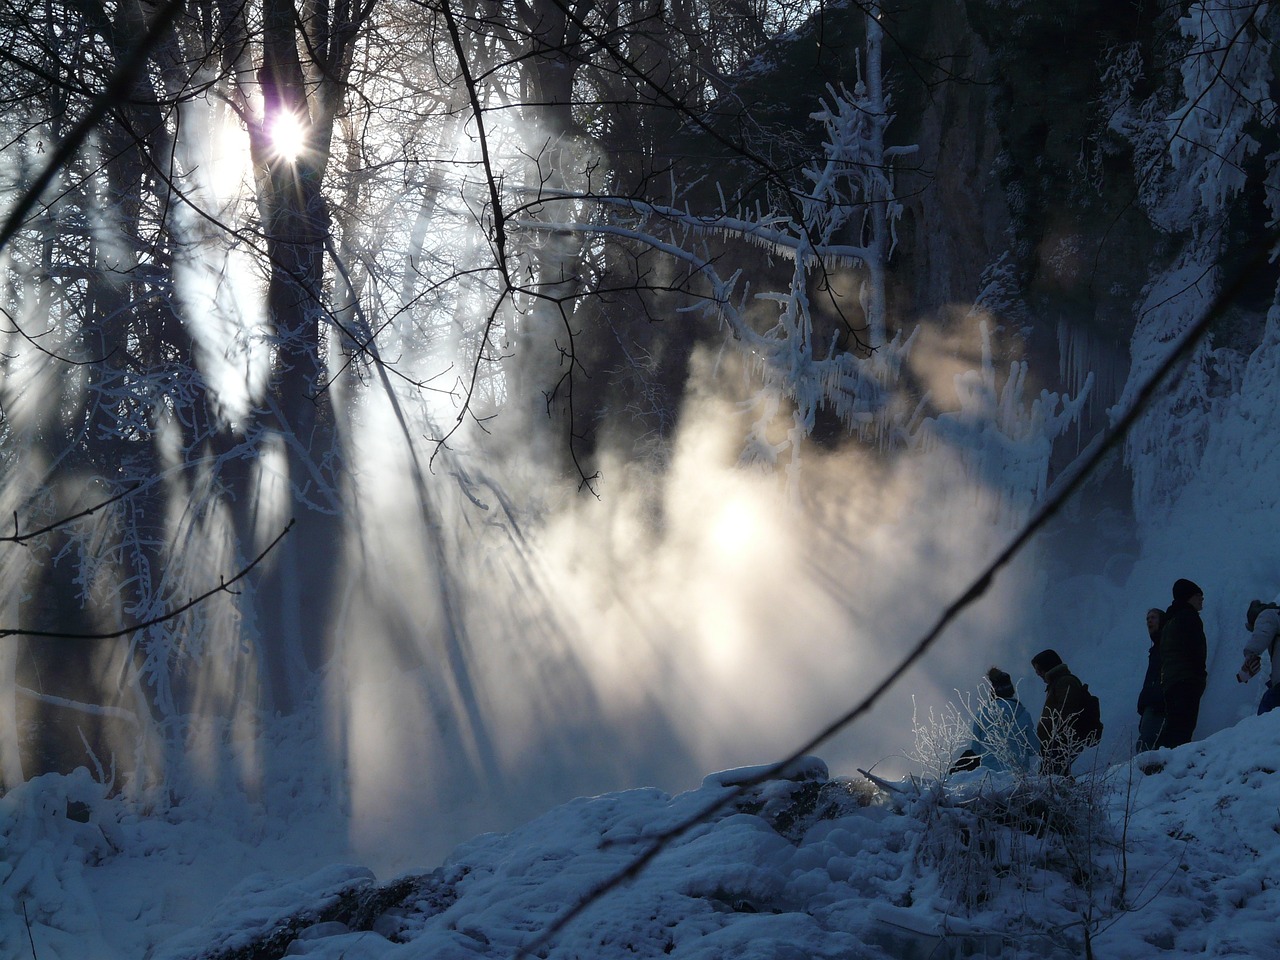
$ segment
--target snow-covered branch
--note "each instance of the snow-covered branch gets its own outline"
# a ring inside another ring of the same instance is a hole
[[[630,197],[584,195],[567,191],[539,190],[531,206],[558,200],[593,200],[601,220],[525,218],[508,221],[511,229],[606,237],[653,251],[685,266],[703,298],[699,307],[724,323],[751,376],[759,385],[754,402],[759,415],[750,428],[743,459],[771,464],[788,451],[792,475],[799,467],[800,447],[815,429],[819,409],[829,409],[847,430],[875,443],[895,445],[906,436],[907,417],[892,401],[912,339],[888,334],[887,267],[897,242],[896,224],[903,211],[894,191],[894,161],[915,151],[915,146],[886,146],[885,131],[893,119],[880,71],[881,29],[874,16],[867,16],[867,52],[853,90],[831,86],[811,117],[821,123],[825,134],[822,160],[804,170],[793,190],[798,214],[723,209],[711,214]],[[752,293],[741,270],[721,267],[727,246],[737,243],[761,247],[793,265],[785,288]],[[859,317],[850,318],[833,294],[829,304],[847,329],[848,336],[822,333],[811,291],[831,289],[831,269],[857,270]],[[777,440],[775,421],[789,407],[791,424]],[[758,304],[773,304],[774,321],[761,321]]]

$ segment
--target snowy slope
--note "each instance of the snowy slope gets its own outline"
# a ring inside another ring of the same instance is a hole
[[[1178,750],[1153,752],[1076,782],[958,778],[944,791],[928,783],[902,794],[879,792],[859,775],[830,777],[822,760],[801,761],[789,778],[754,787],[662,850],[638,875],[585,910],[538,955],[554,957],[819,958],[959,956],[965,950],[1005,957],[1080,957],[1086,926],[1098,956],[1134,958],[1167,956],[1280,957],[1275,931],[1280,904],[1280,716],[1255,717]],[[88,775],[39,777],[0,800],[5,852],[0,889],[0,955],[55,960],[177,959],[198,957],[433,958],[512,957],[585,893],[629,864],[655,837],[731,794],[748,770],[709,776],[700,788],[673,796],[648,788],[574,800],[507,834],[484,834],[458,847],[442,867],[380,882],[364,867],[325,864],[324,856],[341,849],[340,837],[327,833],[322,811],[285,823],[241,811],[194,820],[143,816],[109,799]],[[1055,831],[1008,830],[988,815],[1010,797],[1027,809],[1077,810],[1095,803],[1105,821],[1063,843]]]

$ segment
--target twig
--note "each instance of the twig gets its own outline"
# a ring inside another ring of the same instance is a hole
[[[69,524],[79,519],[90,516],[113,503],[125,498],[140,488],[140,483],[94,506],[75,514],[60,519],[46,526],[24,534],[19,534],[18,513],[14,512],[14,532],[12,536],[0,537],[0,543],[12,543],[23,545],[28,541],[37,538]]]
[[[29,939],[33,960],[38,960],[33,934],[27,911],[25,899],[22,904],[24,920]]]
[[[100,633],[71,633],[56,631],[40,631],[21,628],[0,628],[0,639],[13,636],[78,640],[97,640],[114,639],[175,618],[221,591],[231,593],[230,586],[242,579],[259,564],[292,529],[296,521],[291,519],[282,532],[250,563],[229,579],[220,579],[219,584],[174,609],[145,621],[115,631]]]
[[[23,685],[16,685],[13,689],[16,694],[48,705],[74,710],[96,716],[120,719],[138,726],[139,720],[134,712],[122,708],[96,704],[86,703],[34,690]]]

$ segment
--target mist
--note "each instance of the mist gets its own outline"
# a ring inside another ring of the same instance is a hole
[[[431,462],[428,448],[411,455],[394,417],[370,404],[356,436],[347,541],[322,687],[331,764],[346,777],[350,844],[361,860],[387,871],[436,861],[458,842],[478,832],[507,829],[572,796],[649,785],[673,792],[695,787],[709,771],[779,760],[860,701],[889,673],[1010,537],[1031,498],[989,485],[967,451],[937,440],[889,457],[855,443],[804,449],[800,477],[741,464],[748,422],[740,401],[741,380],[696,358],[668,463],[606,456],[596,497],[537,461],[527,448],[503,456],[503,426],[465,454],[456,449]],[[913,713],[973,689],[992,662],[1022,676],[1036,640],[1044,581],[1034,548],[1012,566],[865,718],[820,748],[834,771],[851,774],[859,767],[899,776],[912,768]]]

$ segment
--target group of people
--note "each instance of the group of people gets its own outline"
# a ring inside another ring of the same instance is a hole
[[[994,666],[985,674],[990,690],[974,716],[969,747],[951,766],[952,772],[976,769],[1031,771],[1038,765],[1039,773],[1047,775],[1070,775],[1072,764],[1084,749],[1097,743],[1102,730],[1095,699],[1053,649],[1045,649],[1032,658],[1031,665],[1046,687],[1045,702],[1038,723],[1033,726],[1030,715],[1019,699],[1010,674]]]
[[[1166,610],[1153,608],[1145,615],[1150,643],[1147,672],[1138,698],[1139,728],[1137,751],[1177,746],[1192,740],[1207,679],[1207,642],[1200,614],[1204,603],[1203,590],[1191,580],[1178,579],[1172,587],[1173,604]],[[1259,672],[1263,653],[1270,659],[1270,677],[1257,711],[1260,716],[1280,705],[1280,671],[1277,667],[1275,646],[1280,632],[1280,604],[1251,600],[1246,615],[1246,628],[1250,635],[1244,647],[1244,661],[1236,679],[1244,684]]]
[[[1072,765],[1084,749],[1097,743],[1101,734],[1097,700],[1051,648],[1033,656],[1030,664],[1046,686],[1045,703],[1038,723],[1033,727],[1029,713],[1019,701],[1010,674],[994,666],[985,675],[990,689],[973,719],[970,745],[951,766],[952,772],[981,768],[1030,772],[1037,764],[1040,774],[1070,775]],[[1178,579],[1172,586],[1172,603],[1167,609],[1151,608],[1145,616],[1149,640],[1148,664],[1137,705],[1140,716],[1137,751],[1182,745],[1193,738],[1207,681],[1207,640],[1201,615],[1205,592],[1190,579]],[[1244,647],[1244,661],[1236,678],[1244,684],[1260,672],[1264,653],[1270,660],[1270,676],[1257,711],[1260,715],[1280,706],[1280,672],[1275,647],[1280,638],[1280,604],[1254,600],[1249,605],[1245,623],[1250,636]]]

